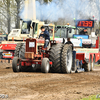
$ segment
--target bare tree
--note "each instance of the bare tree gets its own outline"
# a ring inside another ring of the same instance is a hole
[[[8,24],[7,22],[8,28],[8,33],[10,33],[11,29],[10,31],[11,27],[11,21],[10,8],[10,0],[6,0],[7,10],[7,20]]]
[[[3,17],[1,17],[1,24],[3,25],[4,18],[7,22],[8,23],[4,26],[7,27],[8,34],[10,31],[11,26],[11,22],[10,9],[10,0],[2,0],[0,7],[1,8],[0,13]],[[2,26],[1,25],[1,27],[2,27]],[[2,30],[3,30],[3,29],[2,28]]]
[[[22,5],[24,0],[15,0],[16,2],[16,9],[17,7],[16,14],[16,28],[20,28],[20,16],[19,15],[21,8]]]

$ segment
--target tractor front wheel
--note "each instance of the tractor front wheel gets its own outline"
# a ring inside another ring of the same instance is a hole
[[[13,72],[20,72],[21,71],[21,67],[20,60],[19,61],[18,57],[14,57],[12,62],[12,66]]]
[[[50,69],[49,59],[47,58],[43,58],[41,66],[41,71],[44,73],[48,73]]]

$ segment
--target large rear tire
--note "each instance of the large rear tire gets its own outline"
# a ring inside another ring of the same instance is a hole
[[[65,73],[71,73],[72,65],[72,55],[73,57],[72,52],[72,46],[67,44],[63,47],[63,49],[61,59],[62,68],[62,72]]]
[[[77,66],[76,62],[77,62],[75,58],[72,65],[71,73],[75,73],[77,70]]]
[[[48,73],[50,71],[50,67],[49,60],[48,58],[43,58],[41,66],[41,71],[44,73]]]
[[[22,59],[25,59],[25,42],[22,46],[22,47],[19,53],[19,57]]]
[[[95,70],[94,69],[95,63],[95,56],[94,54],[93,61],[91,67],[91,71]]]
[[[12,66],[13,72],[20,72],[21,71],[21,67],[20,62],[18,58],[19,57],[14,57],[12,62]]]
[[[19,57],[19,53],[23,44],[24,43],[17,43],[14,54],[15,57]]]
[[[62,44],[57,44],[53,46],[52,46],[50,50],[50,54],[49,57],[50,61],[54,62],[53,63],[52,67],[51,68],[51,72],[60,73],[62,72],[61,67],[61,60],[62,50],[64,45]]]

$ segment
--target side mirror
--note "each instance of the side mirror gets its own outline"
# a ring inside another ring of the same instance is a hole
[[[62,27],[60,26],[56,26],[57,29],[58,27],[58,29]]]
[[[69,28],[69,33],[72,33],[72,28]]]

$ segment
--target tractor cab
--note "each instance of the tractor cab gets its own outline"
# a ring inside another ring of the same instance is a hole
[[[78,29],[76,32],[76,27],[70,25],[67,25],[63,26],[56,26],[55,29],[55,40],[58,42],[63,42],[63,38],[65,41],[66,42],[67,42],[67,38],[72,38],[74,34],[78,34]]]
[[[73,26],[70,26],[67,25],[63,26],[56,26],[55,31],[55,38],[66,38],[74,36],[72,35],[75,34],[76,30],[74,29],[77,29]]]
[[[26,38],[32,37],[36,38],[37,37],[37,33],[39,33],[40,29],[39,31],[39,26],[43,26],[44,24],[44,22],[41,22],[37,20],[27,20],[29,21],[25,20],[23,20],[21,21],[21,25],[20,29],[12,29],[12,30],[8,36],[8,40],[13,41],[11,40],[20,41],[26,40]]]

